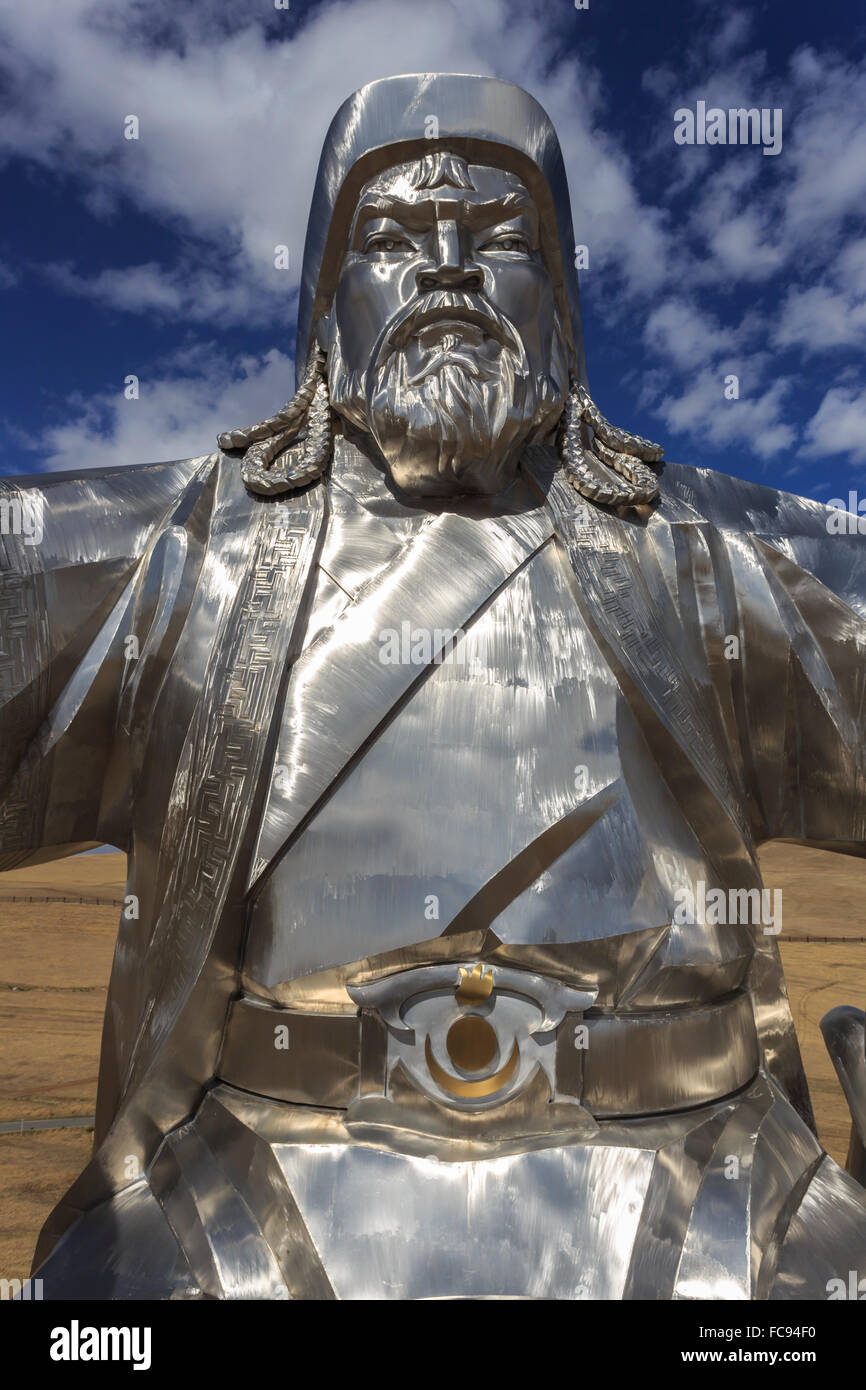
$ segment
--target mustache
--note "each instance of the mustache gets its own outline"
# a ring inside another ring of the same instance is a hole
[[[429,292],[412,302],[387,325],[374,361],[375,368],[391,353],[400,352],[414,335],[430,324],[445,321],[465,322],[474,326],[512,352],[519,353],[521,346],[510,323],[484,296],[457,290],[442,289]]]

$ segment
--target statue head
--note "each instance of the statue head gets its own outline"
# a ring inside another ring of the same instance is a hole
[[[497,79],[447,73],[390,77],[364,87],[340,107],[325,142],[311,206],[299,299],[295,399],[269,420],[219,437],[223,448],[245,448],[243,475],[249,489],[268,494],[300,486],[322,474],[334,428],[365,438],[399,490],[418,496],[498,493],[514,476],[527,443],[552,441],[558,424],[560,458],[575,488],[607,505],[650,500],[658,482],[642,460],[661,458],[661,449],[607,424],[588,397],[569,197],[559,142],[546,112],[525,91]],[[590,451],[590,429],[606,455]]]
[[[387,169],[364,184],[354,214],[327,322],[328,383],[332,408],[347,422],[373,438],[397,487],[411,494],[496,493],[515,474],[523,444],[550,433],[562,412],[569,379],[567,348],[552,283],[540,252],[538,209],[522,180],[510,170],[469,162],[453,153],[438,151]]]

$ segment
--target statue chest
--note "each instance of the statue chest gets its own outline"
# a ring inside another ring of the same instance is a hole
[[[299,665],[287,687],[282,729],[303,732],[303,762],[328,757],[357,714],[355,700],[363,701],[370,732],[336,772],[321,795],[272,853],[254,888],[244,967],[246,986],[279,997],[288,983],[410,948],[417,952],[440,937],[489,932],[533,966],[557,956],[584,979],[590,955],[622,983],[626,957],[635,968],[668,931],[684,889],[710,877],[686,814],[675,802],[612,671],[581,616],[572,575],[554,534],[547,536],[483,601],[465,626],[454,627],[455,608],[442,603],[442,573],[419,574],[411,599],[364,616],[367,642],[377,655],[358,676],[358,689],[346,682],[333,641],[334,681],[329,683],[327,641],[319,664]],[[675,974],[682,955],[721,967],[720,988],[731,987],[749,954],[742,931],[715,932],[703,925],[673,933],[666,949]],[[308,627],[308,658],[340,598],[324,570]],[[302,781],[307,767],[294,765],[292,740],[282,739],[270,774],[278,797],[281,778],[290,789]]]

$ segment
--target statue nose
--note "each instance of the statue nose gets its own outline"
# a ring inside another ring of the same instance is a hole
[[[464,289],[468,291],[480,291],[483,287],[483,275],[479,270],[453,266],[440,266],[433,270],[420,273],[417,278],[418,289],[422,291],[429,291],[446,287]]]
[[[455,220],[443,219],[436,226],[436,244],[432,259],[436,263],[417,275],[418,290],[427,291],[444,288],[457,288],[469,291],[479,291],[483,286],[483,275],[477,267],[467,267],[464,262],[459,228]]]

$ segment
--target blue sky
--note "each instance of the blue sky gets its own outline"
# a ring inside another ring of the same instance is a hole
[[[0,472],[6,474],[148,462],[209,452],[216,432],[273,412],[291,392],[296,294],[308,205],[324,131],[341,100],[364,81],[396,72],[448,70],[496,74],[525,86],[546,106],[559,131],[571,188],[576,241],[589,246],[589,268],[580,276],[592,394],[612,420],[664,442],[669,459],[712,467],[825,500],[861,486],[866,456],[866,8],[845,0],[775,0],[739,5],[690,0],[593,0],[579,12],[571,1],[295,0],[279,11],[271,0],[150,0],[147,5],[84,0],[0,0],[0,167],[5,215],[0,233],[0,300],[4,313],[0,419]],[[700,101],[719,107],[782,108],[782,150],[766,157],[759,146],[678,145],[673,114]],[[290,247],[289,270],[274,269],[274,246]],[[139,117],[139,140],[123,139],[124,117]],[[122,395],[128,373],[141,379],[137,402]],[[725,377],[739,378],[739,399],[725,399]]]

